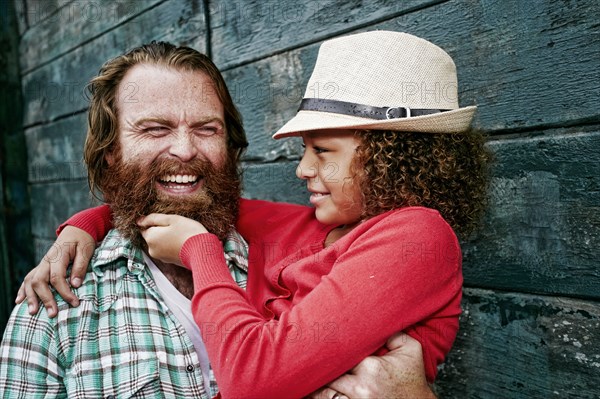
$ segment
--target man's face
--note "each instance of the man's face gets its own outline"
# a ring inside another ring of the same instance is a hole
[[[179,214],[202,222],[208,230],[223,238],[235,221],[240,190],[240,185],[235,163],[228,156],[223,107],[208,76],[200,72],[182,71],[162,66],[141,64],[134,67],[126,74],[119,86],[117,103],[119,136],[118,145],[107,158],[109,165],[104,193],[113,210],[115,227],[136,245],[143,246],[136,222],[139,217],[155,212]]]
[[[226,156],[226,137],[223,107],[214,89],[211,79],[202,72],[182,71],[162,66],[143,64],[133,67],[124,77],[119,86],[117,103],[119,130],[119,142],[122,159],[126,163],[137,163],[146,167],[159,158],[179,161],[182,169],[171,175],[160,176],[155,183],[157,191],[165,196],[174,197],[184,197],[196,193],[203,188],[204,176],[197,176],[187,172],[185,165],[200,158],[209,162],[217,169],[224,164]]]

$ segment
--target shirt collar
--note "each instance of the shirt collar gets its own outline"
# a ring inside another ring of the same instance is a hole
[[[225,258],[230,270],[236,268],[247,274],[248,270],[248,244],[240,234],[233,228],[228,234],[223,244]]]
[[[127,265],[130,272],[142,270],[145,266],[142,250],[134,246],[129,239],[122,236],[116,229],[111,229],[100,245],[96,250],[92,262],[92,269],[97,275],[102,275],[102,268],[118,260],[123,258],[127,259]]]

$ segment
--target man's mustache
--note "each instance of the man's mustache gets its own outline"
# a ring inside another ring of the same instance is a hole
[[[125,237],[131,239],[134,245],[144,249],[145,245],[136,223],[138,219],[151,213],[159,213],[176,214],[196,220],[204,224],[209,231],[223,239],[233,226],[237,217],[237,209],[241,188],[241,183],[236,163],[226,158],[222,166],[214,166],[210,161],[203,159],[196,159],[186,162],[171,158],[157,158],[148,164],[117,161],[109,169],[111,177],[106,186],[105,195],[113,211],[115,226]],[[164,180],[167,175],[172,182],[172,175],[196,176],[197,180],[202,179],[202,186],[189,195],[177,196],[159,189],[156,184],[165,184]]]

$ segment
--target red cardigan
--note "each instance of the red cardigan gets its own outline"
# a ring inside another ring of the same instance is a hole
[[[242,199],[237,229],[250,245],[248,286],[245,292],[235,284],[225,265],[221,243],[213,234],[198,235],[185,242],[180,254],[182,261],[193,270],[195,290],[191,308],[200,327],[222,397],[266,398],[303,397],[338,377],[384,345],[388,337],[402,329],[420,341],[423,347],[427,379],[433,381],[438,365],[449,351],[457,333],[462,281],[460,248],[454,233],[437,211],[419,207],[402,208],[367,220],[329,247],[323,248],[324,239],[333,226],[324,226],[315,219],[313,209],[301,206]],[[90,219],[99,218],[106,223],[108,213],[105,208]],[[86,224],[73,219],[69,223],[80,227]],[[98,238],[99,230],[91,230],[87,230]]]

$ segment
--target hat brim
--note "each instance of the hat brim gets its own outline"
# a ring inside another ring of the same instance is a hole
[[[399,119],[381,120],[362,118],[340,114],[315,111],[300,111],[271,137],[276,139],[301,135],[305,132],[329,129],[360,129],[387,130],[432,133],[456,133],[468,130],[477,107],[470,106],[449,111],[433,114]]]

